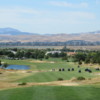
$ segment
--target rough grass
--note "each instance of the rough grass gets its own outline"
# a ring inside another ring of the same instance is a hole
[[[56,86],[35,86],[31,87],[23,88],[12,89],[0,91],[0,100],[99,100],[100,98],[100,88],[96,87],[89,87],[91,86],[85,87],[72,87]]]

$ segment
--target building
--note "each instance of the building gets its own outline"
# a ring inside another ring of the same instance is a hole
[[[48,51],[48,53],[47,51],[45,55],[58,53],[59,54],[62,52],[60,51]]]

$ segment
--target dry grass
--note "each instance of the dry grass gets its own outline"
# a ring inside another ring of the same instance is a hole
[[[78,49],[83,50],[100,50],[100,46],[67,46],[67,48],[73,49],[76,50],[80,50]]]
[[[100,68],[100,65],[98,64],[86,64],[84,63],[80,66],[82,67],[95,68]]]
[[[36,82],[27,83],[27,84],[22,86],[17,84],[20,84],[18,83],[14,83],[4,82],[0,82],[0,90],[12,88],[25,87],[38,86],[77,86],[84,85],[88,85],[92,84],[90,85],[95,84],[100,84],[100,77],[95,77],[97,78],[88,79],[80,81],[75,78],[73,78],[70,80],[59,81],[47,82],[36,83]]]
[[[83,85],[87,85],[94,84],[100,84],[100,76],[90,79],[84,80],[80,83]]]
[[[29,71],[24,70],[10,70],[6,69],[8,70],[0,69],[0,72],[3,74],[0,74],[0,82],[13,82],[17,80],[18,79],[20,79],[31,75],[35,73],[37,72],[32,73],[34,72],[30,73],[27,72]]]
[[[38,63],[56,63],[53,61],[46,61],[36,60],[32,60],[29,62]]]
[[[44,42],[48,42],[46,41],[51,42],[58,42],[56,41],[64,42],[70,40],[78,40],[93,41],[99,41],[100,39],[99,40],[100,34],[94,34],[88,33],[86,34],[75,35],[73,34],[62,34],[48,35],[15,35],[17,36],[9,35],[0,35],[1,39],[1,42],[6,42],[4,41],[9,42],[13,42],[17,41],[26,42],[37,42],[35,41]]]
[[[71,82],[70,80],[68,81],[69,80],[65,81],[59,81],[47,82],[35,83],[31,82],[33,83],[28,83],[25,85],[17,85],[20,83],[14,83],[4,82],[0,82],[0,90],[12,88],[25,87],[38,86],[79,86],[79,83],[75,82]]]

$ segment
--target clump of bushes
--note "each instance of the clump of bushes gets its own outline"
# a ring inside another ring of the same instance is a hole
[[[77,80],[85,80],[85,78],[83,77],[78,77]]]
[[[58,78],[58,81],[63,81],[65,79],[61,78]]]
[[[5,62],[2,66],[3,68],[7,68],[8,64],[6,63]]]
[[[18,85],[26,85],[28,83],[25,82],[21,82],[23,83],[19,83]]]
[[[81,65],[82,65],[82,61],[79,61],[78,64]]]

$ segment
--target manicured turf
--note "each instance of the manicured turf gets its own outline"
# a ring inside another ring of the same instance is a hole
[[[75,78],[80,77],[82,76],[86,78],[90,78],[94,76],[93,75],[89,73],[85,73],[71,72],[40,72],[35,74],[34,74],[30,76],[23,78],[19,80],[16,81],[19,82],[44,82],[57,81],[59,77],[60,78],[64,78],[62,79],[67,80],[74,78],[72,77],[77,77]]]
[[[85,72],[84,70],[85,68],[83,67],[79,68],[76,66],[78,65],[71,62],[67,62],[63,61],[60,59],[56,59],[54,60],[54,57],[53,59],[49,59],[48,62],[41,63],[37,62],[31,62],[33,61],[32,59],[26,60],[4,60],[2,61],[9,63],[7,64],[12,64],[25,65],[29,65],[31,69],[29,70],[38,71],[42,71],[44,72],[40,72],[34,73],[29,76],[27,76],[21,79],[16,80],[16,82],[44,82],[57,81],[59,77],[60,78],[64,78],[62,79],[67,80],[74,78],[72,77],[77,77],[75,78],[82,76],[86,78],[90,78],[94,76],[93,75],[92,73]],[[66,70],[63,72],[59,72],[59,70],[58,72],[59,68],[63,68]],[[68,71],[68,68],[74,68],[75,71]],[[81,69],[82,72],[80,73],[77,72]],[[55,69],[56,71],[54,72],[50,70]],[[53,63],[49,63],[52,61],[56,61]],[[91,68],[93,72],[95,71],[93,70],[95,69]]]
[[[0,90],[0,100],[99,100],[100,98],[100,86],[99,84],[95,85],[97,84],[89,86],[74,86],[76,87],[70,86],[42,86],[24,87],[18,88],[6,90]],[[85,79],[95,77],[93,73],[89,73],[84,71],[87,66],[85,67],[78,68],[76,63],[62,61],[61,59],[53,59],[49,58],[51,59],[47,60],[43,63],[35,62],[31,59],[27,60],[0,60],[3,62],[7,62],[8,64],[23,65],[29,65],[31,71],[32,69],[33,73],[26,73],[28,72],[22,73],[10,73],[11,75],[14,74],[14,78],[15,78],[13,81],[9,81],[12,82],[27,82],[25,83],[32,82],[44,82],[57,81],[59,77],[60,78],[64,78],[62,79],[67,80],[74,78],[72,77],[76,77],[76,78],[80,76],[87,78]],[[66,70],[63,72],[59,72],[58,69],[60,68],[64,68]],[[10,78],[12,77],[6,76],[6,72],[3,74],[5,79],[5,77],[9,77],[8,79],[12,79]],[[68,68],[74,68],[74,71],[68,71]],[[22,77],[15,77],[18,75],[25,75],[25,76],[21,78]],[[94,72],[96,72],[94,68],[89,68]],[[78,73],[79,70],[83,71],[80,73]],[[52,71],[52,69],[54,69],[57,71]],[[53,63],[50,62],[54,61],[53,62]],[[8,81],[7,79],[7,82],[10,82]],[[38,72],[33,72],[36,71]],[[1,77],[2,79],[2,76]]]
[[[16,89],[12,89],[0,91],[0,100],[99,100],[100,98],[100,88],[96,87],[71,87],[55,86],[32,86],[34,87],[20,88]]]

